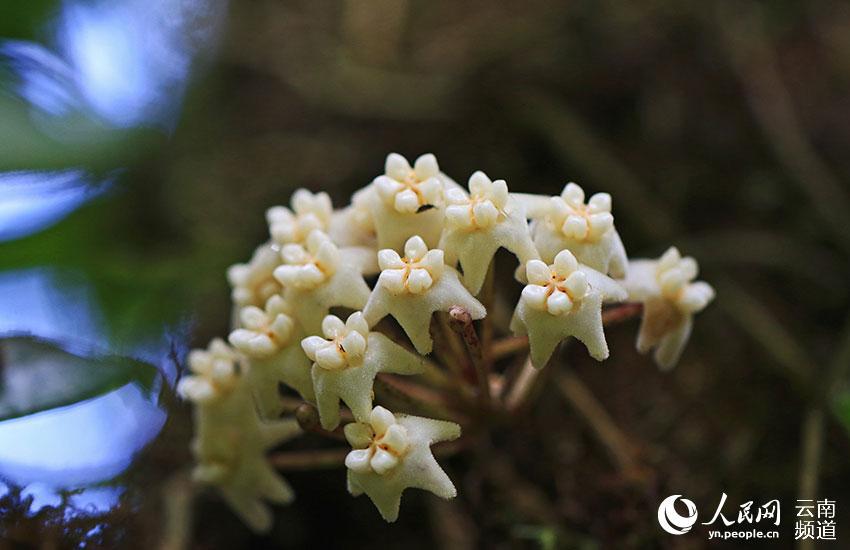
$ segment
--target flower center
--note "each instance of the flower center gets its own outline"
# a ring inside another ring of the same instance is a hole
[[[546,294],[547,297],[551,295],[556,291],[562,292],[568,295],[573,302],[578,302],[584,297],[584,293],[580,295],[572,290],[567,286],[565,284],[567,278],[559,275],[553,271],[550,281],[545,287],[547,291]]]

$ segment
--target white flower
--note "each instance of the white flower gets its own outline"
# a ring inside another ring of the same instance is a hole
[[[239,358],[235,351],[222,340],[217,338],[212,340],[206,350],[193,350],[189,353],[187,361],[191,374],[183,377],[177,387],[177,391],[182,397],[199,403],[214,400],[230,393],[238,381],[239,371],[237,364]]]
[[[436,158],[431,154],[426,154],[419,157],[412,168],[404,157],[394,152],[387,156],[385,167],[385,174],[376,178],[360,200],[369,206],[377,237],[377,243],[380,248],[400,249],[407,238],[418,233],[429,245],[436,245],[443,225],[444,184]]]
[[[290,343],[295,324],[293,318],[289,314],[291,310],[281,296],[275,294],[266,301],[265,309],[261,309],[255,306],[246,306],[239,311],[240,327],[230,333],[229,338],[230,343],[238,350],[250,358],[265,358],[275,354]]]
[[[305,240],[313,230],[327,231],[330,222],[332,210],[331,200],[328,194],[324,192],[314,194],[305,189],[297,189],[292,196],[291,203],[292,209],[281,206],[275,206],[267,210],[266,215],[272,240],[280,244],[299,243]]]
[[[324,337],[312,336],[303,339],[301,344],[306,354],[313,362],[312,377],[321,424],[327,431],[336,428],[339,423],[339,400],[345,402],[358,421],[365,421],[372,409],[372,398],[374,379],[379,372],[399,374],[420,374],[424,369],[422,358],[408,351],[382,334],[370,330],[361,312],[354,312],[344,324],[337,316],[329,315],[323,320],[322,329]]]
[[[391,249],[381,250],[378,254],[378,261],[381,272],[379,279],[387,291],[395,295],[408,294],[422,294],[431,288],[436,280],[440,278],[445,268],[443,251],[438,249],[428,250],[427,245],[420,237],[414,236],[409,239],[405,245],[405,258],[401,258],[399,254]]]
[[[701,281],[693,282],[698,273],[698,264],[692,257],[682,257],[676,247],[671,247],[657,260],[635,260],[630,263],[628,276],[623,282],[631,300],[643,303],[644,309],[636,347],[642,354],[656,347],[654,357],[656,362],[661,368],[670,369],[677,363],[691,332],[693,315],[706,307],[716,295],[713,288],[707,283]]]
[[[231,332],[229,339],[231,344],[248,358],[251,367],[247,375],[262,415],[268,418],[277,417],[282,409],[278,385],[280,381],[296,390],[304,399],[311,400],[315,398],[310,371],[311,363],[299,346],[301,331],[292,316],[292,309],[281,296],[275,295],[268,299],[264,311],[252,305],[239,310],[240,327]]]
[[[279,503],[289,503],[293,498],[291,487],[270,466],[264,454],[267,450],[302,433],[297,423],[291,420],[265,422],[259,418],[250,387],[242,369],[235,368],[238,356],[220,340],[214,340],[207,351],[197,350],[190,353],[189,364],[194,374],[183,379],[178,387],[180,394],[194,401],[195,436],[191,447],[197,463],[193,471],[194,481],[216,486],[233,510],[256,532],[270,529],[272,516],[264,500]],[[197,380],[206,380],[209,384],[208,388],[203,388]]]
[[[329,371],[343,370],[351,366],[361,366],[366,352],[369,327],[363,318],[361,312],[354,312],[344,324],[337,316],[327,315],[322,322],[322,331],[324,338],[320,336],[311,336],[302,340],[302,347],[309,358],[324,370]]]
[[[307,238],[306,247],[294,244],[284,246],[281,252],[285,263],[274,270],[274,275],[284,286],[283,296],[293,311],[293,315],[308,333],[315,333],[319,331],[322,319],[328,314],[330,308],[339,306],[357,310],[363,308],[369,296],[370,291],[362,275],[363,263],[360,259],[360,249],[353,250],[355,258],[348,257],[344,248],[340,250],[325,233],[315,230]]]
[[[446,225],[439,247],[445,250],[448,264],[453,265],[459,261],[463,271],[463,280],[468,289],[475,295],[480,291],[493,257],[500,247],[504,247],[518,257],[521,264],[540,258],[532,241],[525,213],[521,205],[510,196],[504,180],[491,181],[483,172],[477,171],[469,179],[469,196],[461,188],[452,188],[447,190]]]
[[[325,233],[315,230],[307,237],[306,246],[299,244],[286,244],[281,249],[281,256],[283,264],[276,268],[273,273],[275,278],[286,288],[313,289],[322,284],[334,274],[340,262],[339,250]]]
[[[359,190],[353,194],[350,205],[342,209],[337,210],[332,213],[331,219],[327,232],[338,246],[368,246],[374,248],[376,241],[376,232],[370,204],[370,195],[373,189],[370,185]]]
[[[537,220],[533,225],[534,242],[544,261],[552,261],[555,255],[563,249],[568,249],[577,257],[578,261],[604,274],[610,274],[618,279],[626,275],[627,257],[621,240],[614,226],[614,219],[611,213],[611,196],[606,193],[597,193],[584,203],[585,194],[581,187],[574,183],[568,183],[559,197],[551,197],[542,220]]]
[[[612,279],[586,266],[580,265],[568,249],[557,254],[552,266],[538,260],[532,260],[525,266],[528,284],[523,290],[511,324],[511,329],[517,334],[528,334],[530,345],[532,364],[539,368],[546,364],[560,341],[571,336],[585,344],[591,356],[600,361],[608,357],[608,348],[605,340],[601,316],[602,302],[621,301],[626,297],[625,291]]]
[[[448,227],[456,229],[464,229],[471,231],[478,229],[489,229],[505,218],[505,211],[509,198],[507,183],[503,180],[491,181],[483,171],[476,171],[469,179],[469,196],[463,190],[454,188],[447,191],[446,223]]]
[[[227,277],[232,287],[232,300],[238,306],[245,306],[250,305],[262,307],[270,296],[280,293],[282,287],[273,275],[274,270],[282,263],[279,250],[276,246],[265,244],[257,248],[248,264],[236,264],[230,267],[227,272]]]
[[[383,407],[375,407],[366,422],[347,424],[344,431],[347,439],[354,449],[347,456],[345,462],[348,472],[348,488],[352,495],[367,494],[385,520],[391,522],[397,520],[402,492],[408,488],[417,488],[429,491],[442,498],[452,498],[456,496],[456,488],[436,461],[430,448],[433,443],[455,439],[460,436],[460,426],[454,423],[413,416],[395,415]]]
[[[438,177],[439,173],[439,167],[434,154],[425,154],[417,158],[413,168],[402,155],[392,153],[386,158],[385,169],[385,174],[376,178],[374,182],[378,194],[382,200],[393,207],[397,212],[411,214],[415,213],[421,208],[427,206],[439,206],[443,200],[443,186]]]
[[[474,319],[482,319],[486,314],[486,310],[469,292],[460,281],[457,271],[443,263],[443,250],[429,250],[421,237],[413,236],[405,243],[405,257],[401,258],[395,251],[388,249],[379,251],[379,264],[382,270],[363,312],[368,323],[373,326],[386,315],[392,315],[403,328],[419,353],[428,354],[434,345],[429,332],[430,318],[435,311],[448,311],[454,306],[464,307]]]

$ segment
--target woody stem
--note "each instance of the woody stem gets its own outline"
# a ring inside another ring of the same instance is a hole
[[[468,355],[474,368],[479,392],[478,398],[481,408],[485,410],[490,408],[491,400],[489,381],[489,366],[484,359],[481,342],[475,329],[470,313],[462,307],[455,306],[450,309],[449,314],[451,321],[451,328],[462,338]]]

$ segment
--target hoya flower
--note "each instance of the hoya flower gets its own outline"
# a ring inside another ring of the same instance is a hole
[[[291,315],[292,309],[280,295],[270,297],[263,310],[252,305],[242,308],[239,313],[240,327],[231,332],[229,339],[230,343],[250,360],[251,366],[247,375],[262,414],[266,417],[277,417],[282,407],[277,385],[282,382],[293,388],[307,400],[314,400],[314,394],[310,371],[311,363],[299,346],[301,330]]]
[[[437,311],[448,311],[454,306],[460,306],[467,310],[473,319],[482,319],[486,314],[486,310],[469,292],[461,282],[457,270],[444,264],[444,251],[437,249],[429,250],[422,238],[415,236],[407,240],[404,247],[405,253],[404,259],[392,249],[383,249],[378,254],[378,262],[382,271],[363,312],[368,324],[373,327],[385,315],[392,315],[403,328],[419,353],[426,354],[432,350],[433,344],[429,329],[432,314]]]
[[[426,154],[418,157],[412,167],[404,157],[394,152],[387,156],[385,167],[385,174],[376,178],[371,185],[373,192],[369,203],[377,236],[378,247],[400,249],[408,237],[419,234],[429,245],[436,246],[442,229],[443,216],[444,186],[440,176],[438,162],[433,154]]]
[[[360,423],[352,423],[345,426],[345,436],[354,449],[347,456],[345,462],[348,472],[348,490],[354,496],[366,493],[386,521],[391,522],[397,520],[402,492],[408,488],[417,488],[432,492],[442,498],[448,499],[456,496],[456,489],[431,452],[430,446],[436,442],[454,440],[460,436],[460,426],[454,423],[413,416],[396,415],[379,405],[373,409],[367,421]]]
[[[273,241],[282,245],[290,243],[302,243],[313,230],[326,231],[331,220],[332,208],[331,200],[328,194],[324,192],[314,194],[305,189],[298,189],[293,193],[291,201],[291,209],[283,206],[275,206],[267,210],[266,217],[269,227],[270,234]]]
[[[601,312],[603,302],[620,301],[626,299],[626,292],[613,280],[599,272],[579,263],[569,250],[564,250],[557,254],[551,266],[539,260],[531,260],[526,266],[527,285],[523,290],[511,323],[511,329],[517,334],[528,334],[533,366],[540,368],[546,364],[559,343],[566,338],[575,337],[585,345],[591,356],[600,361],[608,358],[609,352],[604,335]]]
[[[549,262],[563,249],[569,249],[581,263],[602,273],[618,278],[625,276],[627,267],[627,256],[621,240],[614,226],[614,219],[611,213],[611,196],[607,193],[598,193],[591,196],[586,205],[584,190],[575,183],[567,183],[560,196],[552,197],[543,217],[535,222],[533,230],[534,242],[543,260]]]
[[[318,332],[321,326],[321,322],[331,307],[341,306],[357,310],[364,306],[369,296],[370,290],[363,278],[360,262],[346,261],[345,256],[326,234],[315,229],[308,237],[305,244],[289,244],[284,246],[281,251],[284,264],[275,269],[274,276],[284,287],[284,297],[292,308],[294,316],[308,333]]]
[[[276,246],[265,244],[257,248],[248,264],[235,264],[228,269],[227,276],[232,288],[232,300],[238,306],[245,306],[250,305],[262,307],[268,298],[280,292],[282,287],[273,275],[274,271],[281,263],[280,252]]]
[[[266,358],[278,352],[290,342],[295,326],[295,322],[289,314],[290,309],[283,298],[278,295],[274,295],[266,302],[265,309],[261,309],[255,306],[247,306],[241,309],[239,313],[241,327],[230,333],[229,342],[238,350],[250,358]]]
[[[350,206],[334,211],[327,231],[334,242],[341,246],[368,246],[374,248],[376,241],[376,230],[370,206],[370,195],[373,189],[370,185],[359,190],[353,194]]]
[[[492,259],[498,249],[504,247],[518,257],[521,264],[539,257],[532,240],[524,210],[509,194],[506,182],[502,180],[491,181],[483,172],[477,171],[469,179],[469,195],[459,188],[451,188],[446,191],[445,228],[439,247],[445,250],[448,265],[453,265],[459,261],[463,271],[463,280],[469,290],[477,295],[482,286]]]
[[[207,402],[230,393],[238,379],[238,354],[221,339],[217,338],[211,341],[206,350],[193,350],[188,354],[187,362],[191,374],[183,377],[178,385],[177,390],[184,398],[197,402]]]
[[[289,484],[271,468],[264,455],[267,450],[301,433],[297,423],[291,420],[280,420],[265,422],[259,418],[248,382],[237,365],[238,356],[220,340],[214,340],[207,351],[193,351],[188,360],[193,373],[182,380],[177,389],[183,397],[194,401],[195,433],[192,448],[197,464],[192,473],[195,481],[215,486],[234,511],[255,531],[267,531],[271,525],[272,516],[265,502],[288,503],[294,498]],[[206,379],[211,385],[205,387],[199,382]]]
[[[692,257],[682,257],[677,248],[671,247],[657,260],[636,260],[631,262],[628,275],[623,282],[630,300],[644,303],[643,315],[637,341],[637,349],[643,354],[655,347],[654,359],[659,366],[665,369],[672,368],[678,361],[690,335],[693,315],[702,310],[714,299],[715,291],[708,283],[694,280],[698,273],[698,263]]]
[[[424,369],[422,358],[412,353],[380,333],[371,332],[361,312],[354,312],[344,324],[338,317],[331,315],[325,317],[322,324],[323,336],[311,336],[302,340],[301,344],[305,353],[313,362],[312,377],[321,424],[327,430],[334,430],[339,424],[339,405],[340,399],[349,407],[357,420],[366,421],[372,408],[372,399],[374,379],[379,372],[410,375],[421,373]]]

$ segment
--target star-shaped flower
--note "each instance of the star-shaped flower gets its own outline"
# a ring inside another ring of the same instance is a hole
[[[373,327],[385,315],[392,315],[403,328],[419,353],[426,354],[432,350],[433,344],[429,329],[432,314],[437,311],[448,311],[454,306],[460,306],[467,310],[475,321],[486,316],[486,310],[469,292],[460,281],[457,271],[444,263],[444,252],[438,249],[429,250],[421,237],[415,236],[406,241],[404,259],[392,249],[380,250],[378,257],[381,273],[363,312],[368,324]]]
[[[362,276],[359,250],[356,261],[348,261],[346,254],[335,245],[326,234],[315,229],[307,238],[306,247],[299,244],[289,244],[284,246],[281,251],[284,264],[275,269],[274,276],[284,287],[284,297],[293,310],[293,315],[301,324],[307,333],[318,333],[321,327],[321,321],[329,312],[330,308],[339,306],[357,310],[362,309],[368,299],[370,290]]]
[[[369,185],[359,190],[352,195],[351,204],[344,208],[336,210],[332,213],[330,224],[327,233],[338,246],[368,246],[374,248],[376,244],[376,230],[370,204],[373,187]]]
[[[247,379],[242,374],[245,370],[237,368],[238,355],[219,340],[214,340],[207,351],[197,350],[190,353],[189,364],[193,374],[182,378],[177,390],[183,397],[194,401],[195,437],[191,446],[197,463],[193,473],[193,480],[215,486],[234,511],[255,531],[266,531],[271,527],[272,516],[264,500],[276,503],[288,503],[294,498],[289,484],[273,470],[265,458],[265,451],[302,433],[294,420],[262,421],[258,416]]]
[[[209,344],[206,350],[195,349],[190,352],[187,359],[188,366],[191,374],[183,377],[178,385],[178,391],[183,397],[199,403],[212,401],[219,397],[230,393],[239,379],[239,371],[237,366],[239,355],[221,339],[215,338]]]
[[[239,313],[240,327],[231,332],[228,339],[232,345],[249,359],[251,367],[246,375],[252,387],[260,409],[264,417],[273,418],[278,417],[282,407],[277,384],[282,382],[296,390],[305,399],[311,401],[315,398],[310,371],[310,361],[299,346],[301,331],[292,316],[292,309],[281,296],[275,295],[268,299],[264,310],[253,306],[243,307]]]
[[[395,415],[379,405],[372,411],[367,422],[345,425],[345,436],[354,449],[347,456],[345,462],[348,472],[348,491],[354,496],[366,493],[386,521],[392,522],[397,519],[403,491],[408,488],[417,488],[432,492],[442,498],[448,499],[456,496],[456,489],[431,452],[430,446],[436,442],[454,440],[460,436],[460,427],[455,423],[405,415]]]
[[[339,425],[339,406],[340,399],[349,407],[357,421],[366,421],[371,411],[374,379],[379,372],[399,374],[419,374],[424,370],[423,359],[395,343],[381,333],[371,332],[361,312],[354,312],[344,324],[338,317],[331,315],[325,317],[322,326],[324,337],[312,336],[302,339],[302,346],[308,357],[313,361],[312,378],[316,394],[316,401],[322,427],[330,431]]]
[[[273,241],[282,245],[286,244],[303,242],[313,230],[327,231],[331,219],[332,205],[329,195],[324,192],[314,194],[305,189],[298,189],[293,193],[291,201],[292,209],[282,206],[275,206],[267,210],[266,217],[269,227],[270,234]]]
[[[433,246],[437,244],[442,229],[443,221],[444,186],[440,176],[438,162],[433,154],[426,154],[418,157],[413,166],[402,156],[394,152],[387,156],[385,167],[385,174],[376,178],[371,185],[373,192],[369,203],[377,236],[378,247],[385,248],[400,249],[408,237],[419,234],[428,244]]]
[[[598,193],[593,195],[585,205],[584,201],[585,195],[581,187],[574,183],[568,183],[560,196],[552,197],[543,217],[533,224],[534,242],[543,260],[551,263],[556,254],[565,249],[570,250],[580,262],[602,273],[618,278],[625,276],[628,262],[624,246],[614,226],[614,219],[611,213],[611,196],[606,193]]]
[[[672,368],[678,361],[691,333],[693,315],[706,307],[715,297],[714,289],[707,283],[701,281],[693,282],[698,273],[698,264],[692,257],[683,257],[675,247],[671,247],[657,260],[636,260],[631,262],[628,275],[623,282],[631,301],[643,302],[644,308],[637,343],[638,352],[645,353],[655,347],[654,359],[659,366],[665,369]]]
[[[614,280],[588,267],[579,264],[573,254],[567,249],[557,254],[552,266],[538,260],[531,260],[526,267],[528,284],[523,290],[511,323],[511,329],[517,334],[528,334],[532,364],[539,369],[546,364],[557,346],[563,339],[571,336],[576,338],[586,346],[591,356],[600,361],[608,357],[609,353],[605,339],[601,316],[602,302],[621,301],[626,298],[626,293]]]
[[[531,237],[525,213],[520,204],[509,195],[505,180],[491,181],[483,172],[477,171],[469,179],[469,196],[460,188],[447,189],[446,224],[440,244],[446,255],[447,264],[452,265],[459,261],[463,271],[463,281],[472,294],[479,294],[494,254],[502,246],[515,255],[522,264],[539,257]]]
[[[250,305],[262,307],[268,298],[281,292],[282,287],[273,275],[274,270],[282,263],[278,247],[270,244],[264,244],[257,248],[248,264],[235,264],[228,269],[227,276],[232,288],[232,301],[238,306],[245,306]]]

